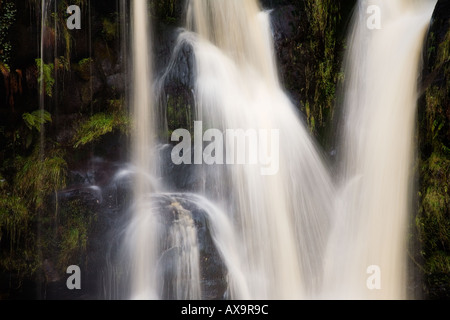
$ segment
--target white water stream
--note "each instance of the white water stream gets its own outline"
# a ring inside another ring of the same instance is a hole
[[[201,121],[203,129],[252,131],[260,134],[255,141],[249,132],[241,146],[247,156],[256,149],[259,157],[241,164],[218,164],[198,166],[198,173],[203,179],[203,188],[191,200],[207,210],[211,235],[228,271],[228,297],[235,299],[307,299],[314,298],[399,299],[406,298],[406,245],[412,186],[411,181],[418,77],[423,41],[436,1],[391,0],[359,1],[348,41],[348,50],[345,67],[344,114],[340,155],[341,173],[336,185],[318,149],[279,83],[274,55],[268,14],[260,11],[257,0],[190,0],[187,12],[187,30],[180,34],[179,42],[192,45],[196,63],[195,95],[197,121]],[[155,276],[158,261],[159,223],[148,195],[160,191],[147,182],[155,172],[156,159],[150,150],[154,149],[155,119],[152,97],[149,32],[146,1],[134,0],[133,4],[133,105],[135,129],[133,136],[133,164],[137,172],[134,193],[134,216],[125,234],[131,265],[131,298],[160,299],[160,280]],[[182,208],[177,208],[177,221],[170,230],[169,245],[181,250],[174,279],[175,298],[196,299],[200,298],[198,248],[192,216]],[[367,7],[373,3],[381,7],[382,25],[381,30],[370,30],[367,26]],[[380,271],[381,288],[372,288],[367,283],[369,267]],[[276,170],[269,175],[261,175],[261,167],[273,165]],[[209,137],[211,149],[221,147],[217,140]],[[262,136],[261,132],[275,132],[274,139]],[[202,157],[201,150],[193,150],[196,155]]]

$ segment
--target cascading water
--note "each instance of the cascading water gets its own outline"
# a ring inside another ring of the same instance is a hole
[[[133,117],[131,167],[118,173],[115,181],[122,181],[127,178],[132,182],[132,203],[126,216],[124,229],[115,235],[115,241],[120,243],[110,248],[105,284],[105,297],[115,299],[119,298],[132,299],[201,299],[197,233],[190,210],[184,209],[172,196],[159,193],[162,189],[157,179],[158,165],[156,132],[158,127],[156,110],[154,106],[152,60],[150,37],[150,25],[146,0],[136,0],[131,3],[132,30],[131,35],[131,93],[130,100]],[[172,219],[167,219],[165,210],[170,210]],[[112,253],[115,249],[119,252]]]
[[[174,248],[176,250],[174,262],[175,268],[174,272],[176,281],[173,281],[173,296],[183,300],[190,299],[201,299],[200,276],[200,262],[198,248],[198,243],[196,227],[190,211],[183,208],[180,204],[175,202],[173,205],[178,214],[177,218],[174,222],[169,231],[169,239],[168,243],[170,248]],[[166,266],[162,266],[164,269]]]
[[[328,173],[316,148],[290,102],[280,86],[273,51],[268,13],[260,12],[257,1],[205,1],[191,0],[188,9],[188,28],[196,34],[185,33],[181,35],[181,41],[191,41],[196,62],[196,75],[195,94],[197,119],[202,122],[204,130],[211,128],[225,133],[224,147],[227,159],[229,154],[243,150],[247,159],[238,164],[221,165],[219,158],[214,165],[203,165],[199,173],[203,175],[205,196],[217,202],[233,222],[235,230],[232,235],[239,244],[235,261],[226,260],[229,270],[239,269],[244,276],[240,283],[230,274],[230,297],[240,299],[287,299],[307,297],[309,292],[317,289],[331,208],[332,188]],[[246,148],[239,150],[239,144],[228,130],[241,130],[247,133],[245,142]],[[209,147],[216,148],[216,156],[223,146],[211,137]],[[256,152],[260,157],[251,164],[251,152]],[[266,175],[262,173],[262,168],[274,171]],[[223,244],[232,239],[215,239]],[[194,140],[203,139],[202,135],[197,135]],[[198,155],[199,150],[194,149],[194,156]]]
[[[236,141],[236,146],[245,145],[244,150],[232,150],[227,147],[226,156],[244,151],[247,161],[257,142],[257,163],[249,161],[234,165],[211,165],[197,166],[197,174],[203,178],[204,184],[198,191],[198,195],[188,195],[188,202],[204,209],[213,241],[227,269],[228,288],[227,297],[241,299],[286,299],[307,297],[308,292],[317,289],[331,204],[332,188],[328,174],[315,147],[292,105],[279,84],[273,54],[268,14],[260,12],[257,1],[227,1],[190,1],[187,14],[189,31],[183,32],[178,40],[179,44],[188,44],[192,47],[196,63],[195,84],[196,113],[198,122],[224,133],[231,129],[246,131],[252,129],[257,136],[247,136],[245,141]],[[157,124],[148,119],[158,119],[152,112],[147,64],[149,60],[148,32],[146,25],[146,11],[142,2],[133,2],[133,107],[135,125],[132,157],[134,180],[133,214],[122,236],[123,242],[117,268],[123,276],[123,280],[110,282],[132,298],[152,298],[198,299],[202,297],[200,278],[199,254],[194,219],[199,219],[198,214],[179,205],[180,195],[161,194],[162,188],[148,185],[155,173],[156,159],[150,150],[154,149],[155,141],[148,138],[153,136]],[[194,155],[202,157],[204,151],[194,147]],[[228,23],[231,19],[236,22],[231,29]],[[202,140],[201,133],[193,139]],[[163,200],[172,199],[168,206]]]
[[[349,47],[345,65],[346,82],[344,92],[344,106],[343,133],[341,145],[342,159],[342,173],[333,227],[328,243],[327,263],[325,267],[323,296],[333,298],[370,299],[406,299],[407,232],[412,204],[412,168],[414,156],[414,131],[416,116],[417,90],[421,55],[424,39],[436,1],[399,1],[373,1],[361,0],[358,4],[349,38]],[[381,30],[367,28],[367,10],[371,4],[379,6],[381,15]],[[374,271],[380,278],[379,286],[369,289],[372,285],[365,282]]]
[[[131,290],[133,299],[153,299],[157,297],[153,284],[156,280],[155,271],[157,232],[155,215],[152,209],[151,202],[148,197],[155,187],[151,183],[151,177],[154,172],[155,158],[151,149],[154,144],[155,132],[153,99],[151,82],[152,78],[151,57],[151,50],[149,34],[148,9],[145,0],[137,0],[132,2],[132,68],[132,80],[133,85],[131,101],[133,108],[133,122],[132,163],[136,170],[134,186],[133,218],[130,229],[132,233],[127,239],[132,239],[127,248],[131,251]]]
[[[124,232],[119,235],[123,241],[115,271],[122,274],[122,280],[112,281],[117,290],[126,292],[128,299],[199,299],[204,297],[202,278],[207,260],[200,248],[199,233],[204,220],[227,274],[227,298],[238,299],[381,298],[405,298],[406,247],[414,129],[417,77],[423,39],[436,1],[359,1],[349,42],[349,51],[346,61],[345,109],[340,164],[342,170],[336,188],[318,149],[279,83],[273,51],[268,13],[260,12],[257,0],[189,0],[187,10],[187,30],[181,32],[168,69],[173,67],[182,46],[190,45],[195,59],[194,94],[195,106],[194,160],[197,175],[203,183],[194,194],[161,193],[168,187],[154,183],[158,165],[155,152],[157,120],[161,117],[152,106],[151,67],[147,10],[144,0],[132,2],[133,22],[133,107],[135,125],[132,156],[134,183],[133,213]],[[367,7],[372,4],[379,5],[382,13],[382,29],[374,30],[367,29]],[[374,266],[381,270],[381,289],[369,290],[367,269]],[[157,85],[156,96],[162,96],[161,86]],[[163,79],[171,72],[165,71]]]

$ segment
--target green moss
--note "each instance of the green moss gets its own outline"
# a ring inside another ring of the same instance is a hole
[[[176,7],[180,5],[181,0],[167,0],[163,1],[159,0],[150,0],[149,8],[150,12],[154,17],[162,20],[168,23],[174,23],[178,22],[179,18],[178,16],[178,12],[176,12]]]
[[[312,132],[316,133],[323,128],[332,115],[335,98],[335,90],[339,75],[338,71],[336,35],[337,23],[337,19],[339,19],[339,8],[334,2],[325,0],[319,1],[307,0],[305,3],[306,12],[310,26],[309,41],[309,50],[313,58],[310,62],[314,65],[310,68],[310,74],[306,76],[306,81],[311,83],[307,86],[311,90],[306,99],[310,104],[312,110],[308,119],[308,123]]]
[[[450,151],[449,146],[447,110],[449,103],[449,75],[448,68],[444,67],[443,60],[443,53],[448,51],[448,32],[447,40],[438,47],[435,70],[439,70],[447,82],[436,83],[428,88],[425,93],[425,107],[421,125],[421,146],[422,154],[420,164],[420,175],[421,179],[419,205],[419,213],[416,219],[416,224],[419,231],[419,237],[422,247],[421,254],[423,258],[425,274],[427,280],[426,284],[429,296],[433,298],[440,298],[449,294],[441,289],[448,285],[450,277],[450,198],[449,190],[450,178]]]
[[[429,244],[432,248],[436,248],[436,243],[440,243],[450,252],[450,219],[449,215],[450,199],[449,191],[450,175],[450,159],[434,152],[422,165],[421,171],[422,181],[422,188],[419,213],[419,227],[425,247]]]
[[[169,139],[170,139],[172,132],[180,128],[184,128],[188,130],[193,134],[192,106],[186,101],[186,97],[182,96],[170,96],[167,101],[167,109],[168,135]]]
[[[107,41],[111,41],[117,38],[118,34],[118,28],[117,17],[113,16],[112,18],[107,17],[102,19],[102,32],[103,36]]]
[[[36,230],[45,230],[45,225],[54,220],[53,209],[48,202],[49,197],[65,187],[66,182],[67,166],[62,151],[57,149],[47,150],[47,155],[43,156],[36,146],[30,156],[16,156],[13,162],[14,166],[9,170],[15,170],[11,182],[1,177],[0,202],[0,246],[4,240],[10,242],[8,247],[2,246],[0,253],[0,270],[12,272],[20,279],[34,276],[36,271],[40,269],[42,264],[40,250],[45,250],[49,241],[46,232],[42,232],[42,237],[37,237]]]
[[[340,4],[330,0],[307,0],[298,5],[304,9],[292,14],[298,15],[299,23],[292,27],[295,31],[292,39],[285,39],[282,48],[289,48],[287,53],[282,56],[283,75],[286,89],[298,96],[301,103],[300,107],[306,118],[307,124],[311,133],[323,142],[326,140],[325,133],[326,128],[330,125],[333,118],[337,84],[342,78],[341,65],[343,42],[338,35],[338,28],[341,20],[340,13]]]
[[[77,73],[83,80],[88,81],[90,80],[91,76],[92,67],[93,63],[94,62],[92,58],[86,58],[79,61],[75,69]]]
[[[449,62],[450,36],[450,29],[442,34],[443,27],[449,24],[437,18],[433,24],[428,39],[426,55],[428,65],[425,75],[427,85],[419,110],[419,148],[420,153],[419,166],[419,173],[420,181],[418,214],[415,221],[418,232],[418,238],[421,245],[420,255],[422,259],[421,267],[425,278],[425,289],[427,297],[441,299],[450,297],[449,289],[450,277],[450,195],[449,191],[450,183],[450,133],[448,109],[450,102],[450,66]]]
[[[60,225],[58,229],[57,248],[58,249],[57,264],[62,273],[68,265],[76,264],[80,265],[83,263],[88,247],[89,234],[90,234],[93,223],[97,220],[97,215],[89,209],[79,200],[72,200],[65,204],[61,211]]]
[[[22,198],[21,198],[4,191],[0,193],[0,243],[3,235],[2,229],[6,234],[5,234],[9,239],[10,245],[10,249],[13,250],[17,245],[22,235],[26,232],[29,225],[28,221],[29,219],[29,212]]]
[[[437,56],[437,64],[436,68],[440,68],[446,63],[450,61],[450,30],[448,30],[442,42],[439,44]],[[447,66],[446,69],[445,73],[448,75],[449,66]]]
[[[60,150],[48,150],[45,156],[41,156],[40,149],[36,147],[31,156],[25,158],[18,156],[15,160],[15,164],[17,169],[17,173],[14,180],[15,192],[25,199],[28,207],[35,210],[41,209],[44,204],[45,197],[65,187],[67,170],[67,164],[64,158],[64,153]]]

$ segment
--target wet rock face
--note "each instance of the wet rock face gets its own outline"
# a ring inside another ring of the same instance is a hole
[[[151,204],[151,210],[147,213],[156,215],[158,230],[158,258],[152,271],[156,270],[160,286],[157,290],[161,298],[167,300],[192,298],[211,300],[224,298],[227,290],[226,269],[222,260],[216,248],[209,229],[208,214],[195,199],[188,194],[154,194],[149,197]],[[103,223],[107,225],[108,231],[104,233],[103,244],[97,251],[103,258],[97,261],[97,284],[98,292],[107,292],[115,299],[128,299],[132,294],[130,290],[131,276],[131,263],[130,258],[126,253],[132,249],[127,247],[126,234],[133,233],[133,227],[137,225],[135,219],[128,208],[123,209],[121,213],[115,214],[109,208],[105,208],[105,212],[109,210],[109,217],[103,215]],[[101,287],[109,283],[115,283],[114,287]],[[191,296],[196,287],[199,295]]]
[[[87,296],[105,298],[100,294],[103,290],[105,269],[114,255],[107,257],[106,252],[118,251],[123,239],[117,239],[118,230],[122,230],[127,223],[132,196],[132,176],[116,180],[112,178],[120,171],[120,166],[106,159],[95,158],[72,172],[72,187],[60,194],[61,206],[66,202],[77,200],[84,206],[91,208],[97,217],[93,232],[90,236],[90,250],[87,257],[90,292],[78,297]],[[166,241],[172,228],[180,218],[181,212],[185,212],[192,219],[198,242],[202,299],[223,299],[226,295],[227,286],[226,279],[226,269],[212,239],[205,209],[186,195],[177,193],[170,195],[154,195],[155,207],[162,223],[161,242]],[[192,92],[195,86],[195,59],[192,48],[187,42],[176,47],[180,29],[161,20],[155,22],[154,50],[155,54],[155,77],[159,82],[161,105],[169,113],[176,101],[184,101],[184,108],[191,108],[194,104]],[[98,56],[92,68],[99,71],[95,79],[77,79],[77,86],[73,88],[78,99],[69,112],[75,112],[76,107],[83,104],[82,88],[91,82],[99,84],[92,87],[94,96],[109,87],[121,92],[125,91],[124,83],[125,75],[109,57]],[[203,184],[194,166],[174,165],[171,159],[172,145],[165,145],[160,148],[160,161],[165,164],[160,173],[168,189],[177,192],[195,192]],[[165,280],[161,290],[163,299],[173,299],[176,294],[173,284],[177,276],[177,261],[183,250],[162,245],[161,250],[162,275]],[[276,6],[271,15],[276,50],[283,49],[276,45],[292,35],[293,30],[291,25],[295,17],[292,13],[295,8],[291,6],[281,6],[282,1],[276,1]],[[56,296],[59,290],[65,290],[64,285],[53,285]],[[185,123],[175,123],[173,129],[185,127]],[[274,8],[274,1],[266,1],[266,5]],[[127,289],[122,292],[122,298],[126,298]],[[129,279],[121,279],[126,287]],[[125,262],[115,261],[124,268]]]
[[[194,192],[200,190],[203,182],[197,173],[196,166],[183,164],[179,165],[175,165],[171,159],[171,155],[173,147],[172,145],[165,145],[161,148],[160,155],[160,162],[164,164],[161,169],[161,175],[162,179],[165,183],[166,187],[171,190],[178,192]]]
[[[262,8],[267,9],[272,9],[287,5],[292,4],[293,1],[289,0],[260,0],[260,5],[261,3]]]
[[[76,292],[68,292],[65,283],[66,278],[64,274],[49,274],[53,280],[46,285],[46,297],[53,299],[126,299],[130,298],[129,285],[131,281],[129,276],[123,277],[123,273],[128,274],[129,261],[121,256],[128,249],[122,246],[126,243],[124,231],[133,219],[132,210],[132,189],[133,173],[125,168],[117,167],[101,159],[94,159],[85,170],[81,169],[72,173],[72,186],[59,193],[58,198],[60,208],[66,208],[76,202],[77,207],[89,211],[94,218],[89,233],[89,243],[85,257],[81,261],[83,276],[83,290]],[[159,230],[158,239],[160,256],[157,268],[164,279],[160,292],[162,299],[180,299],[180,288],[176,285],[180,270],[189,270],[188,266],[181,265],[190,261],[183,261],[187,251],[194,253],[198,260],[201,299],[223,299],[226,295],[227,286],[226,275],[226,268],[212,238],[207,213],[198,200],[189,193],[175,193],[171,194],[156,194],[150,195],[153,213],[157,215]],[[195,175],[179,168],[166,168],[166,174],[171,175],[174,185],[172,189],[184,189],[195,179]],[[182,241],[185,236],[182,228],[189,228],[196,237],[191,249],[183,246],[189,245],[172,241],[174,236]],[[117,282],[121,289],[115,292],[105,284]],[[166,146],[164,154],[170,155],[171,146]],[[56,262],[49,259],[47,265],[52,266]],[[187,225],[183,226],[183,221],[187,221]],[[108,296],[103,295],[108,290]],[[103,179],[108,176],[108,180]]]
[[[155,195],[154,197],[157,204],[157,210],[163,222],[164,228],[161,233],[161,238],[166,240],[170,239],[173,226],[185,218],[193,224],[189,226],[195,228],[197,243],[195,248],[190,249],[198,251],[200,274],[201,298],[206,300],[223,299],[227,288],[225,267],[212,239],[208,224],[207,214],[204,209],[192,200],[188,194],[173,194],[171,195]],[[175,246],[163,246],[161,256],[164,262],[164,271],[165,285],[162,290],[164,299],[175,299],[174,285],[177,275],[177,264],[181,255],[186,248]]]
[[[295,30],[294,25],[299,22],[297,20],[301,18],[302,14],[298,8],[292,5],[288,5],[271,10],[271,23],[273,31],[273,36],[275,44],[287,38],[294,36]]]
[[[416,217],[418,234],[416,246],[417,246],[415,261],[419,261],[421,268],[414,270],[416,278],[412,281],[418,289],[421,298],[446,300],[450,298],[448,287],[450,280],[450,271],[448,267],[438,262],[449,258],[450,253],[449,249],[450,237],[438,232],[450,224],[449,208],[441,203],[448,203],[448,194],[447,189],[449,178],[449,173],[447,169],[449,162],[448,153],[442,152],[450,147],[450,95],[448,86],[450,74],[448,55],[448,50],[450,43],[450,2],[445,0],[438,0],[431,22],[423,53],[424,64],[422,74],[421,91],[422,95],[419,101],[419,173],[419,209]]]

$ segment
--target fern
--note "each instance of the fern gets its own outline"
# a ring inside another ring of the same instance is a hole
[[[44,91],[47,96],[52,97],[53,93],[53,87],[55,83],[55,80],[53,76],[54,70],[54,64],[50,63],[51,64],[46,64],[41,61],[43,60],[38,58],[35,61],[40,74],[38,78],[38,83],[40,87],[41,87],[43,92],[41,92],[43,95]]]
[[[116,130],[122,131],[122,133],[127,133],[129,129],[129,117],[122,113],[117,114],[115,113],[111,114],[99,113],[94,115],[89,119],[85,122],[81,123],[74,138],[74,148],[78,148],[93,142],[99,139],[103,136]]]
[[[44,110],[38,110],[31,113],[25,113],[21,116],[25,122],[26,126],[31,130],[36,129],[39,133],[41,130],[42,126],[48,122],[52,122],[52,119],[51,114]]]

